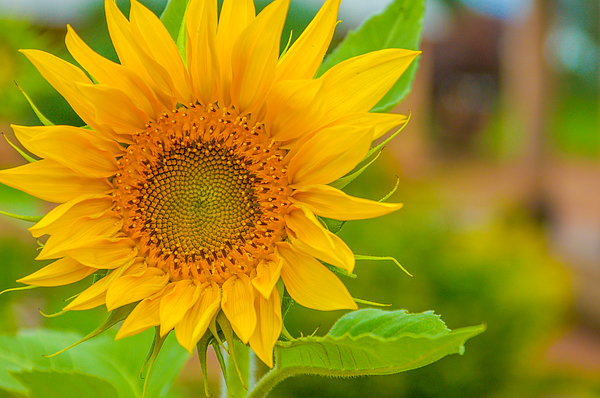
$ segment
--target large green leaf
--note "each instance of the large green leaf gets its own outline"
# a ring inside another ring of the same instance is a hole
[[[322,337],[305,337],[281,343],[277,350],[277,367],[280,371],[293,368],[295,374],[304,373],[337,376],[380,375],[397,373],[421,367],[436,361],[450,354],[463,353],[466,340],[484,331],[484,326],[469,327],[450,331],[436,314],[429,312],[418,314],[409,314],[405,311],[385,311],[374,309],[364,309],[347,314],[334,325],[328,334]]]
[[[15,336],[0,336],[0,389],[23,394],[28,390],[11,375],[22,374],[21,383],[27,377],[26,372],[50,371],[55,372],[76,372],[84,377],[94,377],[102,381],[98,385],[109,385],[118,392],[120,398],[133,398],[142,397],[143,380],[139,376],[153,336],[152,331],[114,342],[115,330],[110,330],[99,336],[54,357],[48,358],[43,355],[52,354],[77,341],[83,337],[77,334],[40,329],[21,332]],[[167,396],[172,383],[189,356],[175,341],[174,336],[170,336],[165,343],[155,364],[155,371],[149,376],[146,397]]]
[[[55,370],[43,370],[35,369],[31,371],[24,371],[16,373],[11,372],[11,376],[14,378],[28,390],[27,396],[31,398],[117,398],[120,396],[114,386],[107,381],[98,377],[75,371],[70,372]]]
[[[347,59],[373,51],[388,48],[402,48],[414,50],[418,50],[421,37],[425,0],[395,0],[384,12],[369,19],[357,29],[349,34],[324,61],[319,71],[319,75],[338,63]],[[418,64],[417,58],[392,88],[372,110],[378,112],[386,112],[395,106],[409,93]]]

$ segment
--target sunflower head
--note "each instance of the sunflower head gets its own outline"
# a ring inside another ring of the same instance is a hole
[[[132,306],[116,338],[133,335],[153,326],[164,336],[173,329],[180,344],[191,352],[218,315],[227,319],[238,338],[249,345],[267,365],[273,366],[273,347],[282,330],[281,295],[275,284],[281,279],[288,294],[299,304],[318,310],[356,309],[356,304],[343,284],[323,263],[351,272],[354,266],[354,254],[340,238],[326,229],[319,217],[348,220],[376,217],[397,210],[401,206],[352,197],[329,184],[351,171],[367,155],[372,141],[407,121],[404,115],[368,113],[419,53],[407,50],[388,49],[357,56],[334,66],[319,78],[313,78],[330,43],[337,20],[338,0],[327,0],[315,18],[284,55],[279,54],[280,36],[290,0],[274,0],[257,16],[250,0],[225,0],[218,16],[216,0],[190,0],[186,15],[184,59],[160,20],[136,0],[132,0],[129,21],[111,0],[105,2],[109,33],[121,63],[103,58],[88,47],[69,26],[66,41],[68,49],[84,70],[37,49],[22,51],[87,124],[86,128],[67,126],[12,127],[23,146],[41,160],[0,172],[1,182],[58,205],[30,230],[34,237],[49,235],[37,259],[57,261],[18,281],[31,285],[54,286],[76,282],[101,269],[107,275],[79,294],[64,310],[82,310],[105,305],[109,311]]]

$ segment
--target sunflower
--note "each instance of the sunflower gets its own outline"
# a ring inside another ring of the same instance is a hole
[[[0,182],[58,205],[29,230],[35,238],[49,235],[37,260],[57,260],[18,281],[29,285],[52,286],[71,284],[99,271],[107,274],[72,300],[63,310],[85,310],[105,304],[108,311],[136,303],[117,333],[118,340],[156,326],[163,337],[173,329],[180,344],[191,352],[221,310],[239,339],[250,346],[261,360],[273,367],[273,349],[282,329],[281,298],[276,285],[281,278],[289,295],[300,305],[317,310],[357,309],[355,302],[342,282],[322,262],[351,272],[356,262],[352,251],[338,236],[327,230],[318,217],[347,220],[377,217],[397,210],[402,206],[353,197],[328,184],[347,174],[365,157],[373,141],[407,120],[403,115],[368,112],[393,85],[419,52],[391,48],[351,58],[331,68],[319,78],[314,78],[334,33],[340,0],[328,0],[301,36],[280,56],[280,38],[290,0],[275,0],[256,16],[252,0],[225,0],[218,17],[216,0],[190,0],[186,15],[184,56],[158,18],[136,0],[132,0],[129,21],[111,0],[104,2],[108,27],[120,64],[94,53],[69,26],[65,45],[84,70],[41,50],[22,51],[88,126],[11,126],[21,144],[41,160],[0,172]]]

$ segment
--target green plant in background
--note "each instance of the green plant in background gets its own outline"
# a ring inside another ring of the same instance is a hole
[[[164,395],[185,359],[185,352],[166,338],[173,328],[179,344],[191,352],[196,345],[208,395],[206,351],[210,344],[215,348],[231,397],[263,397],[286,377],[305,374],[343,377],[393,374],[424,366],[452,353],[463,353],[466,340],[484,331],[483,325],[450,331],[434,313],[410,314],[406,311],[356,310],[341,317],[326,335],[293,337],[281,324],[293,302],[318,310],[356,309],[356,303],[374,303],[352,298],[333,272],[351,278],[355,260],[377,257],[354,255],[336,234],[346,220],[366,219],[396,211],[401,205],[385,203],[394,190],[378,202],[352,197],[340,191],[372,165],[386,142],[369,149],[371,142],[407,121],[402,115],[385,114],[407,94],[416,69],[415,52],[420,38],[424,2],[397,0],[351,35],[328,57],[313,80],[333,32],[339,1],[328,0],[306,32],[279,57],[279,38],[289,1],[275,0],[255,18],[252,1],[232,0],[224,2],[217,32],[216,1],[172,0],[161,17],[164,28],[152,13],[133,0],[130,22],[120,12],[112,0],[106,0],[107,20],[122,66],[95,55],[70,28],[66,41],[71,53],[99,83],[93,82],[78,68],[47,53],[31,50],[23,51],[52,85],[64,96],[88,127],[55,126],[37,110],[44,127],[14,127],[18,140],[42,161],[21,153],[30,164],[0,172],[0,181],[46,200],[62,203],[30,229],[35,237],[51,234],[37,258],[58,260],[19,281],[35,286],[56,286],[77,282],[94,273],[92,285],[72,299],[62,312],[89,309],[105,304],[111,312],[105,323],[83,338],[43,331],[4,338],[1,387],[12,393],[35,397],[42,394],[127,397]],[[129,337],[155,326],[155,334],[146,363],[150,378],[135,384],[127,364],[142,359],[121,351],[138,352],[144,338],[114,343],[100,355],[93,348],[107,344],[105,337],[70,348],[104,332],[124,320],[115,338]],[[255,382],[249,346],[271,370]],[[14,216],[31,222],[35,218]]]

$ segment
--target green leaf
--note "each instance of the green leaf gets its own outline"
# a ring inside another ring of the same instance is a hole
[[[395,0],[384,12],[371,18],[356,30],[348,34],[344,40],[324,61],[319,71],[319,75],[338,63],[347,59],[373,51],[389,48],[402,48],[414,50],[418,50],[421,38],[425,0]],[[417,58],[392,88],[372,110],[376,112],[387,112],[403,100],[410,90],[418,64]]]
[[[139,377],[144,361],[145,355],[152,342],[153,330],[118,341],[114,341],[115,331],[110,329],[102,335],[51,358],[45,357],[83,338],[77,334],[40,329],[23,331],[15,336],[0,336],[0,389],[23,394],[27,390],[10,374],[42,370],[68,372],[76,371],[84,375],[91,376],[104,380],[117,390],[119,398],[141,398],[144,381]],[[185,350],[179,346],[173,335],[167,339],[155,364],[155,371],[149,377],[146,393],[146,397],[168,396],[168,392],[179,371],[189,356]],[[113,397],[108,393],[100,396]]]
[[[117,390],[111,383],[99,377],[74,371],[70,372],[64,371],[42,369],[35,369],[31,371],[11,372],[11,376],[27,389],[29,398],[79,398],[83,397],[90,398],[115,398],[119,397]]]
[[[334,325],[328,334],[322,337],[310,336],[278,343],[275,348],[276,358],[276,367],[261,380],[248,398],[263,396],[264,392],[272,388],[278,382],[289,376],[300,374],[309,374],[340,377],[350,377],[364,375],[381,375],[397,373],[421,367],[436,361],[450,354],[464,354],[464,341],[481,333],[486,329],[483,325],[464,328],[450,331],[436,314],[429,312],[418,314],[409,314],[405,311],[384,311],[376,309],[363,309],[346,314]]]
[[[160,19],[173,39],[177,44],[181,29],[184,29],[185,15],[189,0],[169,0],[165,9],[161,15]]]

